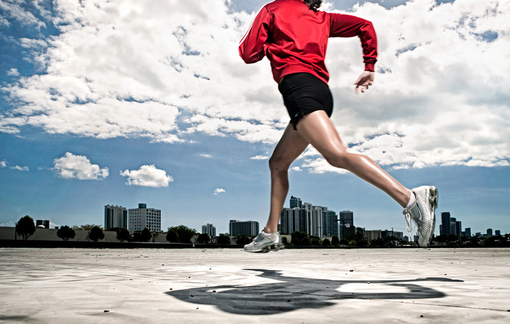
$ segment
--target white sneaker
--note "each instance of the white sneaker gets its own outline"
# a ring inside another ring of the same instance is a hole
[[[245,252],[260,253],[258,252],[266,253],[272,250],[278,251],[279,249],[283,249],[284,245],[280,242],[282,241],[279,232],[274,232],[269,235],[265,235],[261,231],[253,240],[251,243],[245,245],[244,248]]]
[[[427,247],[431,241],[435,227],[435,209],[437,206],[438,192],[435,186],[422,186],[417,188],[412,189],[416,197],[416,201],[408,208],[404,209],[403,213],[407,222],[407,231],[411,234],[412,227],[411,224],[411,219],[417,225],[418,243],[419,247]]]

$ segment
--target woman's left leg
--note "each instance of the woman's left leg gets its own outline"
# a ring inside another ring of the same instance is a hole
[[[276,147],[269,161],[269,165],[271,174],[271,187],[270,214],[267,224],[264,229],[264,232],[268,233],[277,232],[279,220],[288,191],[289,187],[288,176],[288,170],[292,162],[305,150],[309,143],[289,124]]]

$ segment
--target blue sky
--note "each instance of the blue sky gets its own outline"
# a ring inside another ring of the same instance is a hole
[[[227,232],[229,219],[256,220],[265,225],[269,204],[269,173],[266,162],[288,119],[266,60],[254,65],[245,65],[236,53],[238,43],[264,1],[224,0],[187,1],[174,4],[168,1],[42,1],[4,0],[0,2],[0,226],[11,226],[26,213],[36,219],[49,219],[53,225],[103,224],[105,204],[136,208],[139,202],[162,210],[162,228],[183,224],[199,230],[205,223],[213,223],[219,232]],[[410,1],[325,1],[323,10],[348,13],[373,21],[379,37],[379,59],[374,87],[367,94],[355,96],[352,84],[363,68],[358,39],[331,39],[326,62],[331,75],[330,86],[336,100],[332,119],[344,141],[354,150],[370,156],[408,188],[433,183],[440,191],[438,213],[448,211],[473,232],[485,232],[488,227],[509,233],[510,155],[509,101],[510,4],[506,1],[457,0],[447,1],[414,0]],[[292,165],[290,194],[335,211],[354,210],[355,225],[371,229],[406,229],[400,207],[383,193],[350,174],[332,168],[311,147]]]

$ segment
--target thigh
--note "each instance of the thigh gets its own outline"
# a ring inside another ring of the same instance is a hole
[[[341,154],[346,152],[347,148],[341,140],[334,126],[325,111],[320,110],[311,113],[304,117],[297,126],[297,130],[302,137],[319,151],[326,159],[335,155]]]

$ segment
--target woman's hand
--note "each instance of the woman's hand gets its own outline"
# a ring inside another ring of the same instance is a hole
[[[355,82],[354,85],[356,86],[355,89],[356,94],[358,94],[361,89],[362,94],[363,93],[367,90],[368,90],[369,86],[372,86],[374,79],[374,77],[375,73],[370,71],[364,71],[358,78]]]

